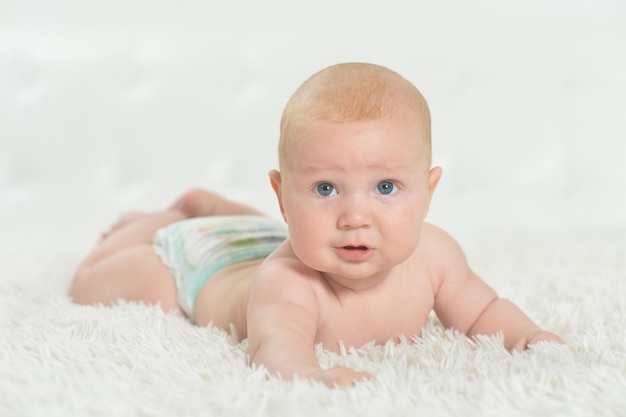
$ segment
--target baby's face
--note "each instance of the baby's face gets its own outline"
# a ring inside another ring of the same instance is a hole
[[[281,174],[281,192],[284,215],[290,230],[290,241],[294,251],[303,263],[345,286],[352,288],[362,288],[375,284],[384,272],[406,260],[414,251],[419,241],[423,220],[427,213],[433,188],[436,181],[428,166],[429,156],[423,154],[426,148],[421,141],[419,129],[414,124],[393,122],[384,120],[336,124],[326,123],[316,124],[299,132],[292,138],[291,152]]]

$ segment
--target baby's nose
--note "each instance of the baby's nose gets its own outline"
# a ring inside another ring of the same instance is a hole
[[[368,227],[372,221],[371,211],[366,199],[358,195],[346,197],[342,205],[341,212],[338,221],[339,228],[357,228]]]

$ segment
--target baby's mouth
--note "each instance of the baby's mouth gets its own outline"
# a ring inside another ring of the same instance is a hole
[[[342,247],[347,250],[356,250],[365,251],[369,249],[367,247],[362,245],[361,246],[357,246],[350,245]]]
[[[372,249],[364,245],[347,245],[345,246],[337,247],[335,250],[339,256],[349,261],[356,262],[366,261],[372,257],[375,251]]]

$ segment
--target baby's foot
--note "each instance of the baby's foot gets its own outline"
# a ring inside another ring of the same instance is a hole
[[[189,218],[208,216],[213,215],[215,212],[216,203],[221,200],[221,197],[213,193],[200,189],[191,189],[185,193],[174,203],[170,209],[178,210],[179,211]]]
[[[110,229],[102,234],[102,239],[104,239],[116,231],[131,223],[135,221],[149,216],[154,215],[154,213],[142,212],[127,212],[120,215],[114,224],[110,228]]]

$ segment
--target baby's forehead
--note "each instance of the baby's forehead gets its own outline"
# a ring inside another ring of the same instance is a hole
[[[323,135],[330,131],[335,132],[357,130],[378,129],[382,132],[389,131],[389,138],[391,139],[397,135],[399,131],[406,132],[406,135],[414,138],[415,142],[420,143],[425,141],[430,142],[429,118],[425,120],[419,112],[408,111],[404,112],[394,112],[376,118],[337,120],[334,118],[306,117],[301,118],[298,123],[294,123],[292,127],[291,134],[285,139],[297,141],[314,133],[319,135]]]
[[[341,122],[313,119],[294,128],[291,133],[285,139],[285,159],[301,158],[303,153],[311,152],[322,147],[326,148],[336,144],[341,145],[342,151],[348,152],[352,149],[358,152],[358,147],[382,144],[386,147],[400,150],[404,153],[427,155],[430,160],[430,141],[426,133],[414,120],[404,118],[398,119],[386,117],[378,119],[354,122]]]

